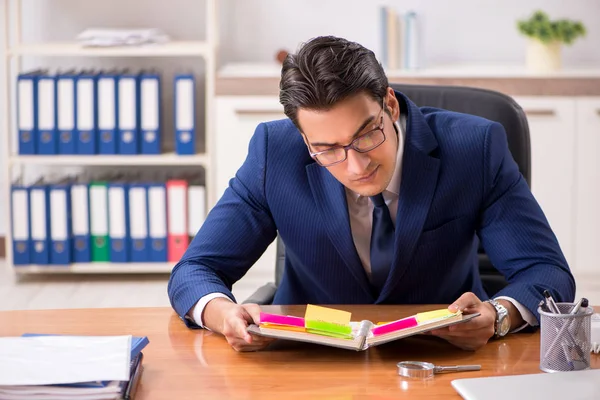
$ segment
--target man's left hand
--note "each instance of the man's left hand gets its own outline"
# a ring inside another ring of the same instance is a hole
[[[474,318],[467,322],[453,325],[431,331],[431,334],[442,338],[454,345],[462,349],[469,350],[476,350],[485,345],[494,333],[494,326],[496,318],[496,312],[494,307],[489,303],[483,302],[473,293],[467,292],[447,308],[453,312],[460,310],[465,314],[480,313],[480,316]]]

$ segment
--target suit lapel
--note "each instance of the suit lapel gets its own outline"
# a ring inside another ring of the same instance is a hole
[[[440,162],[439,158],[432,156],[431,152],[437,147],[437,141],[434,136],[419,109],[412,102],[397,92],[398,99],[403,99],[408,110],[407,129],[404,150],[401,182],[396,220],[394,258],[392,269],[378,299],[378,303],[385,300],[392,290],[397,289],[398,283],[406,271],[412,258],[418,240],[428,214],[437,184]]]
[[[366,273],[355,248],[351,232],[347,201],[344,186],[324,168],[315,163],[309,164],[306,168],[311,190],[324,225],[327,231],[328,235],[334,246],[357,281],[369,297],[373,297]]]

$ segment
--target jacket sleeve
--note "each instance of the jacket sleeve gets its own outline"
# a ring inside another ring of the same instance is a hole
[[[247,157],[219,201],[208,214],[205,221],[181,259],[173,268],[168,285],[168,294],[172,306],[188,327],[194,324],[185,317],[189,310],[204,296],[211,293],[223,293],[233,300],[232,285],[242,277],[259,258],[276,236],[276,227],[268,206],[265,196],[266,159],[268,150],[267,125],[259,124],[250,142]]]
[[[478,228],[478,234],[485,250],[494,266],[504,275],[509,284],[496,295],[514,298],[533,313],[539,324],[538,304],[543,298],[543,290],[548,289],[557,302],[573,302],[575,294],[575,281],[557,240],[543,212],[522,175],[508,148],[506,134],[501,124],[493,123],[488,127],[485,137],[483,162],[484,174],[484,182],[481,219]]]

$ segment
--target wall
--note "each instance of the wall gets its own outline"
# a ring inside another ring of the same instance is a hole
[[[596,0],[579,0],[568,2],[557,0],[486,0],[428,0],[380,1],[348,0],[219,0],[221,48],[221,63],[240,61],[272,61],[277,50],[283,48],[294,51],[299,43],[313,36],[328,34],[343,36],[357,41],[379,52],[379,4],[393,5],[399,12],[411,9],[420,13],[422,25],[422,57],[424,66],[452,63],[520,63],[524,61],[525,41],[515,30],[516,19],[528,16],[534,9],[543,8],[553,17],[565,17],[582,20],[588,28],[588,36],[570,48],[564,49],[565,65],[600,63],[600,25],[596,23],[600,18],[600,3]],[[52,40],[70,40],[86,27],[161,27],[175,39],[204,39],[204,2],[191,0],[105,0],[101,2],[73,0],[21,0],[23,5],[23,39],[29,41]],[[38,59],[26,58],[23,65],[27,68],[42,64],[56,69],[71,66],[129,66],[135,68],[147,65],[159,67],[169,74],[189,70],[202,74],[203,66],[199,59],[92,59],[78,60],[59,58]],[[170,102],[170,85],[165,85],[165,102]],[[0,218],[0,236],[6,232],[6,222]],[[170,126],[171,116],[168,112],[165,118],[166,126]],[[4,29],[0,33],[0,43],[4,43]],[[0,22],[4,23],[3,9],[0,9]],[[5,203],[5,193],[0,192],[0,200]],[[0,63],[0,73],[5,67],[5,63]],[[5,160],[0,160],[3,169]]]
[[[298,43],[317,35],[330,34],[342,36],[359,42],[375,51],[379,51],[379,5],[390,5],[400,12],[414,9],[422,18],[423,57],[426,65],[469,62],[514,63],[524,62],[525,40],[517,33],[516,20],[529,16],[534,10],[541,8],[547,12],[551,18],[569,18],[582,20],[588,29],[588,36],[564,52],[566,64],[600,62],[600,26],[597,22],[600,18],[600,2],[596,0],[578,0],[567,2],[560,0],[431,0],[375,1],[353,0],[306,0],[300,1],[282,0],[235,1],[235,7],[228,8],[229,18],[233,23],[230,38],[224,43],[223,56],[224,60],[270,61],[278,48],[296,49]]]

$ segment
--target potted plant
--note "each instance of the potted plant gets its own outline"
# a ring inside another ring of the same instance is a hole
[[[526,61],[528,68],[537,72],[548,72],[555,71],[561,68],[562,64],[561,50],[563,45],[571,45],[577,38],[586,34],[586,30],[582,22],[565,19],[551,21],[545,12],[538,10],[528,19],[518,21],[517,25],[520,33],[529,38]]]

